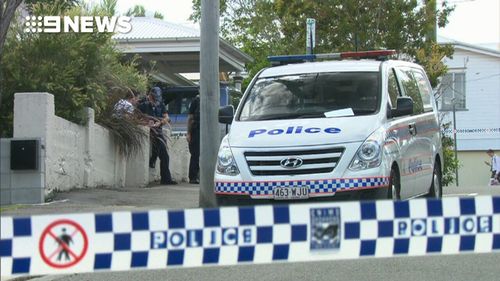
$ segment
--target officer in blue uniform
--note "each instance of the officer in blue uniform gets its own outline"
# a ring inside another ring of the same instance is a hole
[[[165,137],[163,134],[162,126],[170,122],[162,97],[161,90],[159,87],[154,87],[149,91],[147,100],[141,103],[138,107],[141,111],[143,113],[150,117],[150,136],[152,147],[152,155],[150,159],[150,167],[154,168],[154,165],[158,156],[160,159],[160,166],[161,184],[168,185],[178,184],[172,178],[169,169],[169,157],[167,149],[167,142]]]

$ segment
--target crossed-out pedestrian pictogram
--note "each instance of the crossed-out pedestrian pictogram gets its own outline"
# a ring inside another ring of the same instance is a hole
[[[39,245],[39,250],[42,260],[48,265],[55,268],[67,268],[76,264],[82,260],[87,252],[88,244],[88,238],[82,226],[71,220],[64,219],[55,221],[46,227],[40,236]]]

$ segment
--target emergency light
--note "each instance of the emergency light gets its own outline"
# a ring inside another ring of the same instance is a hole
[[[270,61],[272,66],[282,65],[294,63],[299,63],[308,61],[323,60],[340,60],[350,58],[355,58],[359,59],[364,58],[369,58],[383,60],[387,59],[387,57],[396,53],[396,50],[374,50],[372,51],[346,52],[319,54],[292,55],[270,56],[268,57],[268,61]]]

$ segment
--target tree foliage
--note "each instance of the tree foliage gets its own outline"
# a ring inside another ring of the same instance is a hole
[[[452,45],[447,45],[441,46],[433,42],[417,50],[415,56],[416,60],[419,64],[423,66],[426,71],[431,84],[434,89],[439,83],[438,79],[448,72],[447,66],[442,62],[444,57],[451,57],[454,51]]]
[[[95,109],[98,119],[108,105],[110,88],[129,88],[145,91],[147,84],[147,76],[138,70],[137,60],[127,60],[115,48],[111,33],[32,33],[24,32],[22,23],[18,21],[12,24],[5,46],[4,61],[0,67],[3,76],[0,86],[3,93],[0,113],[1,119],[0,125],[2,134],[7,135],[12,135],[13,100],[15,92],[48,92],[54,95],[56,114],[61,117],[80,124],[86,120],[82,110],[85,106]],[[56,3],[47,3],[41,2],[34,4],[29,7],[34,15],[63,15],[74,16],[86,14],[105,15],[106,11],[99,8],[90,11],[78,6],[61,6],[58,1],[50,1]]]
[[[440,7],[436,7],[436,0],[419,1],[415,0],[323,0],[319,1],[311,0],[296,1],[282,0],[221,0],[220,9],[221,18],[220,23],[222,37],[253,57],[254,61],[247,65],[248,77],[243,84],[243,89],[247,86],[251,78],[261,69],[268,66],[267,56],[289,54],[304,54],[306,46],[306,18],[316,19],[316,42],[315,53],[324,53],[348,51],[358,51],[380,49],[395,49],[398,53],[398,58],[419,63],[425,68],[432,86],[436,88],[440,77],[447,72],[447,67],[442,61],[444,57],[452,57],[453,49],[450,45],[443,46],[436,43],[435,34],[436,27],[444,27],[453,8],[443,1]],[[453,140],[443,137],[444,159],[445,169],[443,173],[444,184],[448,184],[454,180],[454,170],[458,164],[450,156]],[[190,16],[192,20],[200,21],[201,0],[193,0],[194,13]],[[239,104],[237,98],[234,104]]]
[[[306,18],[316,18],[316,53],[381,49],[396,49],[403,58],[419,62],[426,57],[433,58],[425,61],[423,65],[427,70],[433,68],[443,70],[447,69],[437,57],[451,56],[450,48],[437,45],[431,35],[436,21],[440,28],[446,25],[448,16],[453,9],[444,1],[438,10],[434,12],[435,0],[428,0],[424,6],[418,0],[375,0],[371,1],[357,0],[328,0],[318,1],[310,0],[298,1],[276,0],[222,0],[220,5],[221,13],[221,33],[223,37],[253,57],[255,61],[247,66],[251,78],[261,67],[268,66],[267,56],[274,55],[304,53],[306,44]],[[200,20],[200,8],[201,0],[193,0],[194,12],[190,18],[196,21]],[[443,74],[439,71],[430,71],[430,73]],[[417,56],[421,52],[425,56]],[[436,77],[430,80],[438,81]]]
[[[159,13],[161,12],[155,11],[154,14],[154,18],[162,19],[163,21],[164,17],[163,14]]]
[[[101,8],[104,12],[105,14],[110,15],[114,15],[116,14],[117,2],[119,0],[103,0],[101,4]]]
[[[449,185],[455,181],[455,171],[461,166],[459,162],[455,157],[454,152],[454,140],[447,132],[450,128],[451,123],[446,123],[441,125],[441,131],[443,151],[443,155],[444,169],[442,172],[442,183],[445,187]]]
[[[20,4],[21,4],[22,0],[0,0],[0,63],[1,61],[1,56],[6,38],[7,33],[11,22],[14,17],[16,10]]]
[[[144,6],[140,5],[136,5],[132,8],[128,9],[127,13],[126,11],[126,16],[144,17],[145,17],[146,13]]]
[[[146,17],[146,10],[144,6],[140,5],[136,5],[132,8],[128,9],[127,13],[126,11],[126,16],[141,17]],[[164,19],[164,15],[157,11],[155,11],[153,17],[156,18],[160,19]]]

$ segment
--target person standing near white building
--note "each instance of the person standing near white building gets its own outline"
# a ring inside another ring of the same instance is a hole
[[[485,162],[491,167],[491,172],[492,172],[491,176],[492,182],[496,181],[496,184],[500,184],[500,157],[496,155],[492,149],[488,149],[487,153],[489,157],[490,155],[491,161],[490,163]]]

